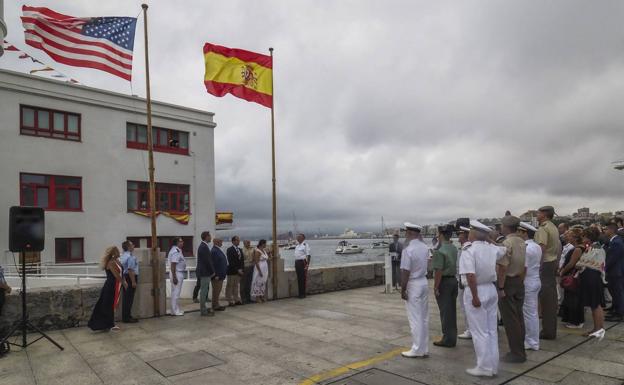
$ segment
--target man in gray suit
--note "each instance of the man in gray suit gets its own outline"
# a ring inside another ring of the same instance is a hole
[[[399,290],[400,278],[400,268],[401,256],[403,248],[403,244],[399,240],[399,235],[394,233],[393,238],[393,242],[389,246],[389,250],[391,258],[392,268],[392,284],[395,289]]]

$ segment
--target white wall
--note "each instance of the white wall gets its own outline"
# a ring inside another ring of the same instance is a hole
[[[4,55],[3,54],[3,41],[7,33],[7,28],[6,24],[4,20],[3,5],[3,0],[0,0],[0,56]]]
[[[120,243],[128,236],[145,236],[150,234],[150,222],[148,218],[127,212],[126,181],[131,180],[148,181],[147,151],[126,148],[126,122],[146,124],[144,100],[138,98],[6,71],[0,71],[0,176],[0,201],[2,209],[7,213],[10,206],[19,204],[19,172],[82,176],[82,190],[83,212],[46,211],[46,249],[42,254],[42,262],[54,263],[54,239],[58,237],[84,237],[85,262],[95,262],[107,246]],[[214,114],[160,103],[153,103],[153,125],[189,132],[191,156],[154,152],[156,182],[186,184],[190,185],[191,203],[191,219],[188,225],[180,224],[171,218],[160,215],[157,220],[158,235],[194,236],[195,250],[202,230],[214,231],[215,205],[214,172]],[[19,130],[20,104],[56,109],[81,114],[81,142],[76,142],[21,135]],[[8,250],[8,214],[4,214],[4,219],[0,221],[0,250]]]

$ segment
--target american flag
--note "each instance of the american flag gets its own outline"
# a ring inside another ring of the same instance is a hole
[[[131,81],[134,38],[137,19],[129,17],[89,17],[81,18],[64,15],[43,7],[22,6],[22,21],[25,32],[25,40],[28,45],[40,49],[45,52],[55,61],[72,66],[93,68],[108,72],[129,81]]]

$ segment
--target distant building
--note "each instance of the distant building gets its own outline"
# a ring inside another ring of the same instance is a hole
[[[356,238],[358,237],[358,233],[357,233],[352,230],[348,228],[346,228],[343,234],[341,234],[337,237],[342,238]]]
[[[0,203],[4,210],[13,205],[37,206],[45,208],[45,248],[40,257],[42,263],[96,263],[107,246],[120,244],[128,238],[141,247],[151,247],[148,193],[148,162],[145,100],[141,98],[9,71],[0,70],[0,163]],[[169,250],[174,236],[181,236],[185,241],[184,252],[191,255],[199,242],[199,235],[203,230],[215,231],[214,113],[153,101],[153,124],[158,243],[161,250]],[[5,253],[1,256],[9,258],[7,237],[0,237],[0,247]],[[0,224],[0,234],[8,234],[8,223],[4,219]]]
[[[7,33],[7,28],[6,24],[4,20],[3,5],[3,0],[0,0],[0,58],[3,54],[4,38],[6,37]]]

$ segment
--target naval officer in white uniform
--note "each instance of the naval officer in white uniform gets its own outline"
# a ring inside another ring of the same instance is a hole
[[[463,249],[460,261],[460,271],[461,279],[465,287],[464,294],[464,304],[477,359],[477,367],[466,370],[468,374],[476,376],[484,376],[491,377],[497,374],[499,359],[497,321],[498,295],[495,284],[496,278],[496,262],[505,255],[506,248],[489,243],[489,237],[490,229],[478,221],[470,219],[471,233],[473,234],[474,240],[470,246]]]
[[[400,266],[401,272],[401,296],[406,302],[406,309],[412,336],[412,346],[410,350],[402,353],[403,356],[409,358],[424,357],[428,355],[429,334],[428,325],[429,314],[428,311],[428,283],[426,278],[427,268],[427,263],[429,255],[429,248],[420,238],[421,226],[410,223],[405,223],[406,239],[402,253]]]
[[[526,331],[524,344],[526,349],[535,350],[539,350],[539,339],[540,323],[538,313],[538,302],[539,292],[541,288],[540,272],[542,252],[541,247],[533,240],[534,236],[538,229],[531,225],[525,222],[521,222],[519,230],[526,244],[526,257],[525,261],[526,273],[524,281],[525,291],[525,295],[523,307],[523,312]]]

